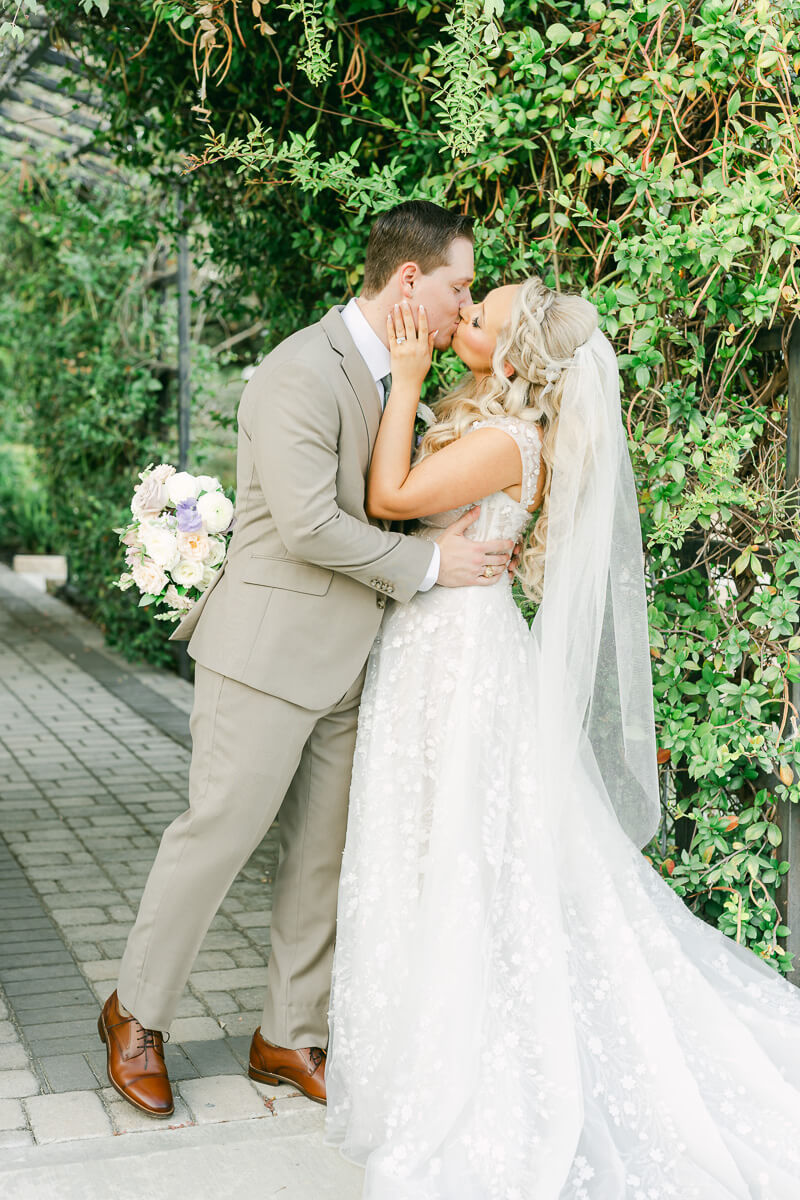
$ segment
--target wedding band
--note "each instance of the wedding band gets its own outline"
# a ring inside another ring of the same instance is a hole
[[[495,574],[494,568],[490,565],[486,565],[484,572],[485,577],[491,577]]]
[[[396,338],[397,345],[398,344],[402,344],[407,340],[405,336],[400,336]]]

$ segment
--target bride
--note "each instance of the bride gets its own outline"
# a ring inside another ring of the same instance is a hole
[[[519,582],[539,606],[530,632],[513,599],[509,579],[494,588],[434,589],[388,611],[369,663],[361,709],[340,893],[327,1066],[327,1139],[366,1169],[364,1196],[374,1200],[791,1200],[800,1194],[800,994],[762,961],[692,915],[639,851],[657,830],[659,811],[641,538],[633,476],[621,421],[617,363],[591,303],[530,279],[466,308],[452,346],[472,373],[441,404],[410,469],[415,413],[432,343],[422,309],[416,327],[409,306],[388,318],[393,381],[368,480],[368,511],[377,518],[422,520],[418,536],[431,537],[479,501],[475,538],[517,538],[539,512],[518,567]]]

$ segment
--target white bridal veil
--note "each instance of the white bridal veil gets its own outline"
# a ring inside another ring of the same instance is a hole
[[[543,596],[531,630],[539,652],[538,769],[550,795],[558,797],[582,769],[589,774],[630,838],[642,848],[658,828],[660,815],[643,556],[637,497],[620,408],[619,372],[613,348],[601,331],[596,330],[576,352],[567,371],[561,405],[550,494],[548,535]]]

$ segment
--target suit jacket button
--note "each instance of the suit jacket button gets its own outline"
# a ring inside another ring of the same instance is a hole
[[[379,593],[376,597],[376,604],[379,609],[384,609],[386,605],[386,597]]]

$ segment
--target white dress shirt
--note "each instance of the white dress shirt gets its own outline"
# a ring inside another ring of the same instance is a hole
[[[381,340],[372,328],[361,310],[354,296],[341,312],[341,316],[354,342],[359,353],[364,360],[375,382],[382,406],[385,402],[384,389],[382,379],[391,372],[391,358],[389,349]],[[437,582],[440,566],[440,549],[437,543],[432,542],[434,552],[427,574],[419,586],[419,591],[427,591]]]

